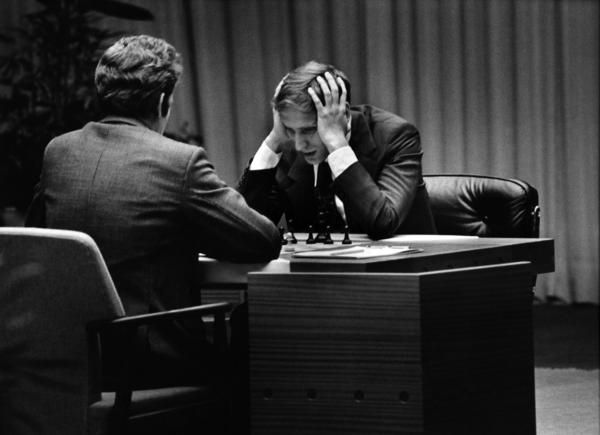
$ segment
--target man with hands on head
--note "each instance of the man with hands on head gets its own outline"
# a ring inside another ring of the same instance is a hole
[[[421,169],[422,153],[419,134],[416,128],[401,117],[370,105],[350,106],[350,83],[343,72],[330,65],[310,61],[287,74],[278,85],[272,100],[273,128],[261,145],[245,171],[238,185],[248,204],[275,222],[279,221],[284,212],[288,220],[293,219],[293,230],[305,231],[318,221],[321,204],[315,196],[317,182],[329,177],[333,195],[333,217],[328,221],[332,231],[342,231],[346,224],[351,232],[364,233],[376,240],[400,233],[436,233]]]

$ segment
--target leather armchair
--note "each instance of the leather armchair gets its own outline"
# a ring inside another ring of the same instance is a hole
[[[424,177],[438,234],[472,235],[483,237],[539,237],[539,225],[540,213],[537,190],[525,181],[517,179],[508,179],[496,177],[464,174],[460,175],[425,175]]]
[[[110,275],[95,242],[86,234],[73,231],[15,227],[0,229],[0,433],[14,435],[37,434],[75,434],[186,433],[191,425],[197,433],[222,433],[229,405],[228,390],[205,386],[184,385],[133,392],[128,385],[128,373],[137,369],[127,364],[127,350],[133,347],[127,342],[132,338],[137,327],[155,322],[172,322],[186,316],[208,316],[214,318],[213,342],[223,355],[228,351],[225,315],[231,308],[229,303],[218,303],[138,316],[126,316]],[[99,334],[107,330],[116,330],[122,339],[123,371],[116,392],[104,392],[100,383],[101,353]]]

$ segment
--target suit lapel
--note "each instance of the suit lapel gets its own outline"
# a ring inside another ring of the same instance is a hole
[[[313,169],[312,165],[308,164],[300,154],[296,154],[294,161],[292,162],[284,183],[280,183],[286,192],[286,196],[290,199],[291,210],[289,212],[296,223],[304,227],[313,223],[314,212],[315,208],[314,204],[313,185]]]

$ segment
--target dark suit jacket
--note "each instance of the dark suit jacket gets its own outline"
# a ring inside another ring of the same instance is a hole
[[[397,115],[369,105],[351,106],[351,136],[349,144],[356,154],[358,161],[345,170],[333,183],[334,192],[343,202],[350,231],[367,234],[374,239],[382,238],[398,233],[436,233],[421,169],[422,153],[419,134],[416,128]],[[313,167],[292,149],[285,151],[276,169],[251,171],[247,167],[237,187],[250,205],[277,223],[283,213],[294,218],[294,230],[304,230],[315,221],[315,203],[313,197]]]
[[[268,261],[278,256],[280,248],[279,234],[276,227],[265,217],[248,207],[242,196],[219,179],[203,148],[173,141],[130,119],[108,118],[101,122],[87,124],[83,129],[65,134],[51,141],[45,152],[39,187],[26,221],[26,225],[76,230],[89,234],[97,243],[106,261],[127,313],[131,315],[165,310],[197,304],[200,300],[196,274],[198,253],[202,252],[212,257],[231,261],[254,262]],[[202,333],[200,324],[191,322],[178,328],[145,330],[140,338],[144,352],[167,360],[176,359],[186,352],[190,342],[197,342]]]

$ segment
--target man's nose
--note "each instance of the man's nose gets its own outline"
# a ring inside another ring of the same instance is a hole
[[[306,150],[308,147],[309,143],[306,137],[306,135],[298,133],[297,132],[294,136],[294,141],[296,150],[301,152]]]

